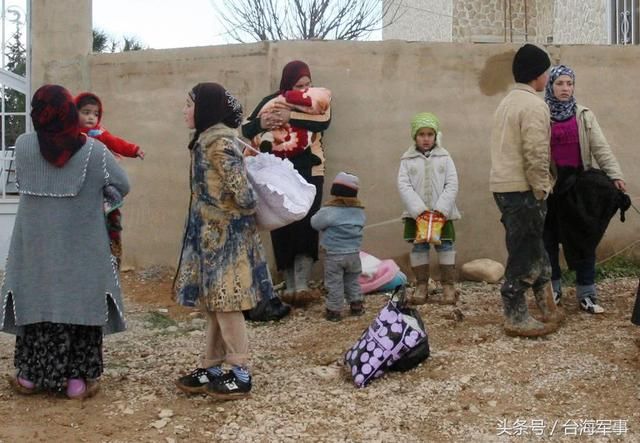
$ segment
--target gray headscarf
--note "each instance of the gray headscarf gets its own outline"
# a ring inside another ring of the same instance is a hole
[[[550,72],[548,81],[545,90],[545,100],[549,107],[552,120],[557,121],[564,121],[574,116],[576,113],[577,106],[575,98],[573,95],[568,101],[562,101],[555,97],[553,90],[553,83],[562,75],[570,76],[575,85],[575,74],[572,69],[564,65],[559,65],[552,68]]]

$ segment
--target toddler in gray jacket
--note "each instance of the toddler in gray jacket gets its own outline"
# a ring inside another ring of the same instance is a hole
[[[340,321],[345,297],[350,305],[350,314],[356,316],[364,314],[363,297],[358,279],[361,273],[361,264],[359,254],[363,233],[363,229],[366,219],[363,206],[357,197],[359,185],[358,177],[349,173],[339,172],[333,182],[330,193],[334,197],[325,203],[321,209],[311,218],[311,224],[313,228],[321,232],[320,244],[325,249],[324,278],[324,283],[328,293],[326,300],[326,319],[330,321]]]

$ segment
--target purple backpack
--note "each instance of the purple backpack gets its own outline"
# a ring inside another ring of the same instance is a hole
[[[395,363],[411,350],[422,344],[426,343],[427,334],[417,311],[406,307],[404,287],[399,287],[386,305],[379,313],[370,325],[352,347],[345,355],[344,359],[351,372],[354,383],[359,387],[364,387],[374,379],[379,377]]]

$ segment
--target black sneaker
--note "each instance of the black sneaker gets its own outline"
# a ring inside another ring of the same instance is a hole
[[[187,375],[180,377],[176,382],[177,388],[186,393],[192,394],[201,393],[206,393],[207,384],[219,377],[213,377],[205,368],[197,368]]]
[[[580,301],[580,305],[581,309],[591,314],[600,314],[604,313],[604,309],[595,301],[590,297],[586,297]]]
[[[326,310],[325,315],[325,319],[332,322],[338,322],[342,320],[341,312],[339,311],[334,311],[327,309]]]
[[[283,303],[277,296],[268,300],[262,300],[252,309],[248,311],[245,311],[245,319],[256,322],[261,322],[276,321],[286,317],[290,312],[292,308],[288,305]]]
[[[555,305],[557,306],[561,304],[561,300],[562,296],[563,295],[561,290],[557,291],[554,290],[553,293],[553,297]]]
[[[241,399],[249,397],[252,386],[251,379],[251,375],[246,383],[237,378],[233,371],[230,371],[220,377],[218,377],[211,381],[206,387],[207,394],[217,399],[224,400],[232,400]]]

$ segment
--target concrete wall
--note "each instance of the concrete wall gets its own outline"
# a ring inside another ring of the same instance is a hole
[[[104,99],[106,125],[112,132],[140,143],[149,155],[146,160],[123,160],[134,186],[124,209],[125,262],[134,266],[175,265],[188,201],[188,134],[180,114],[187,90],[199,81],[218,81],[231,89],[249,112],[260,98],[277,87],[281,67],[292,59],[303,58],[311,65],[314,83],[332,88],[334,95],[332,125],[326,135],[329,179],[340,169],[350,170],[361,176],[361,198],[366,203],[369,224],[379,226],[367,229],[363,249],[382,257],[402,257],[410,250],[401,240],[401,223],[392,221],[402,212],[395,185],[399,155],[410,145],[408,122],[416,111],[435,111],[442,120],[445,144],[455,159],[461,182],[459,204],[464,217],[457,225],[460,262],[484,256],[504,260],[503,230],[488,186],[489,152],[488,144],[492,113],[509,86],[511,59],[515,45],[430,44],[395,41],[379,43],[318,42],[257,43],[249,45],[195,48],[176,50],[153,50],[131,53],[91,55],[88,59],[86,77],[92,81],[88,87]],[[635,115],[640,87],[634,80],[640,66],[639,48],[591,47],[549,47],[553,58],[577,69],[577,96],[594,110],[621,161],[633,196],[640,196],[640,189],[634,179],[640,170],[640,155],[635,145],[640,136],[640,128],[630,116]],[[614,222],[601,249],[605,255],[637,239],[640,218],[632,213],[626,225]],[[602,79],[617,79],[604,86]],[[55,68],[46,73],[55,78]]]
[[[87,83],[86,74],[88,73],[86,56],[92,51],[92,5],[91,0],[31,0],[31,81],[33,93],[40,86],[47,83],[59,83],[73,89],[79,88]]]
[[[393,41],[379,42],[311,42],[305,41],[146,51],[78,57],[73,50],[68,61],[64,57],[42,64],[41,79],[63,83],[78,92],[77,88],[90,89],[102,97],[105,109],[104,124],[114,133],[138,143],[148,152],[145,161],[124,159],[134,188],[124,207],[125,264],[141,267],[155,264],[175,266],[189,197],[188,182],[189,154],[186,147],[189,135],[180,113],[188,90],[199,81],[219,81],[239,97],[248,113],[263,96],[276,89],[283,64],[301,57],[311,65],[314,82],[334,90],[333,121],[326,135],[329,181],[339,169],[352,171],[361,177],[361,197],[366,206],[369,226],[365,232],[364,249],[380,257],[403,259],[411,247],[401,240],[402,226],[397,220],[402,210],[395,186],[399,155],[410,145],[409,122],[414,112],[434,111],[442,120],[445,144],[456,162],[460,179],[459,205],[464,217],[457,225],[459,262],[484,256],[504,260],[503,229],[488,186],[489,156],[488,142],[494,109],[511,84],[511,60],[517,45],[484,45]],[[640,200],[640,185],[635,181],[640,171],[640,152],[636,146],[640,131],[636,117],[640,85],[636,80],[640,65],[640,47],[554,46],[548,48],[555,63],[564,62],[577,70],[577,98],[594,110],[623,166],[634,202]],[[640,217],[631,212],[625,226],[615,220],[599,250],[603,256],[637,241]]]

